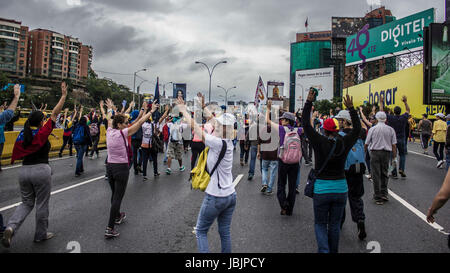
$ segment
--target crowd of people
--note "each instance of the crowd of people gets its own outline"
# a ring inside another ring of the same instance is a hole
[[[148,181],[147,172],[148,162],[152,160],[154,179],[161,175],[158,169],[158,155],[164,153],[165,174],[173,175],[172,159],[178,160],[178,172],[184,172],[183,154],[191,150],[191,171],[195,168],[197,160],[205,148],[209,147],[206,166],[211,175],[199,213],[195,229],[199,252],[209,252],[207,234],[211,225],[217,219],[223,252],[231,252],[231,223],[237,200],[233,182],[233,155],[239,141],[241,168],[248,165],[248,181],[255,177],[257,160],[261,174],[261,194],[272,196],[275,189],[281,216],[293,216],[296,198],[300,191],[300,173],[302,160],[307,167],[315,164],[307,178],[307,186],[313,186],[310,194],[304,193],[313,199],[314,227],[319,252],[338,253],[340,231],[345,220],[345,209],[348,199],[352,220],[356,225],[358,238],[363,241],[366,237],[364,205],[362,198],[364,194],[364,173],[373,183],[374,192],[373,201],[380,206],[389,201],[387,189],[389,178],[406,177],[406,165],[407,143],[416,124],[412,121],[406,96],[402,98],[405,108],[404,115],[401,108],[396,105],[392,114],[384,112],[384,97],[380,98],[379,112],[375,106],[367,120],[362,108],[355,108],[352,99],[348,95],[342,99],[346,109],[324,116],[314,110],[315,92],[310,90],[302,112],[277,111],[268,100],[265,115],[257,111],[245,114],[240,125],[234,114],[210,111],[205,103],[202,93],[197,95],[202,114],[198,115],[188,110],[183,98],[179,97],[174,105],[159,106],[158,101],[150,102],[144,101],[139,110],[133,110],[135,103],[131,102],[128,108],[119,110],[110,98],[100,102],[98,110],[93,108],[86,114],[82,106],[69,113],[69,109],[62,110],[67,96],[67,85],[63,82],[61,86],[61,98],[48,117],[39,109],[31,112],[14,145],[11,161],[23,160],[19,180],[22,201],[3,228],[3,219],[0,213],[0,230],[3,234],[2,243],[5,247],[10,247],[12,239],[29,213],[36,207],[36,229],[34,240],[38,242],[50,239],[55,235],[48,231],[49,204],[51,188],[51,169],[49,165],[50,143],[48,139],[54,128],[63,128],[63,144],[58,154],[61,158],[67,146],[71,157],[75,146],[76,154],[75,176],[80,176],[84,173],[83,161],[85,155],[92,159],[100,157],[98,146],[102,124],[106,129],[106,141],[105,176],[111,188],[111,205],[104,235],[107,239],[120,236],[117,226],[125,220],[126,215],[121,208],[131,170],[144,181]],[[434,153],[438,162],[437,168],[444,168],[444,147],[447,152],[447,170],[450,162],[450,130],[448,130],[450,115],[437,114],[434,124],[424,115],[417,127],[425,154],[432,138]],[[20,89],[17,84],[14,88],[14,98],[0,115],[0,148],[4,147],[3,127],[14,119],[14,115],[20,95]],[[446,181],[429,211],[428,221],[434,221],[433,215],[450,196],[447,176]]]

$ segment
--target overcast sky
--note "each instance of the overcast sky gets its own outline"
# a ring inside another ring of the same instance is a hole
[[[445,0],[439,0],[338,0],[146,0],[0,0],[0,17],[17,20],[31,29],[44,28],[79,38],[83,44],[92,45],[94,49],[93,68],[100,76],[109,78],[133,88],[133,76],[116,75],[98,72],[103,71],[130,74],[142,68],[149,68],[148,71],[138,73],[143,78],[149,80],[141,85],[141,90],[153,93],[157,75],[162,83],[168,82],[187,83],[188,100],[198,92],[208,93],[209,76],[204,66],[193,64],[197,60],[212,65],[226,59],[228,63],[217,66],[212,79],[212,100],[224,102],[219,96],[224,94],[216,85],[227,87],[238,86],[228,94],[237,96],[228,100],[242,99],[252,101],[255,93],[258,75],[266,82],[272,80],[285,82],[285,95],[288,95],[290,43],[295,41],[295,33],[305,31],[304,23],[308,16],[309,31],[331,30],[331,16],[354,17],[362,17],[370,8],[369,3],[385,5],[398,19],[432,7],[436,8],[436,22],[443,22],[445,15]],[[165,89],[171,94],[172,85],[168,84]],[[143,81],[138,78],[136,85]]]

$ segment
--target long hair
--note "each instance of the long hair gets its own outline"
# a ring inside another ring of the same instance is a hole
[[[23,132],[24,136],[24,140],[23,145],[25,148],[31,144],[33,140],[32,130],[31,127],[38,127],[44,118],[44,114],[40,111],[32,111],[24,125],[24,130]]]

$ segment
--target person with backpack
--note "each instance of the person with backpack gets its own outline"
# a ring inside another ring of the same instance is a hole
[[[92,141],[92,149],[90,155],[90,159],[93,159],[94,153],[95,152],[98,159],[99,157],[99,152],[98,145],[100,138],[100,127],[103,121],[102,119],[97,116],[95,112],[94,112],[91,118],[91,124],[89,125],[89,129]]]
[[[111,202],[111,206],[108,224],[106,228],[104,236],[108,239],[119,236],[121,234],[115,229],[115,225],[121,224],[126,217],[125,213],[120,211],[122,200],[125,194],[129,176],[129,171],[132,164],[131,146],[128,140],[128,136],[135,134],[145,121],[149,119],[156,110],[158,106],[155,102],[152,106],[151,111],[144,115],[143,114],[147,109],[147,104],[145,101],[140,114],[141,118],[134,122],[132,126],[128,127],[128,117],[122,114],[116,112],[112,119],[114,104],[109,98],[106,103],[108,113],[106,116],[103,107],[103,100],[100,106],[102,112],[102,116],[105,116],[108,121],[108,128],[106,133],[107,153],[107,177],[112,191]]]
[[[422,117],[424,117],[419,122],[418,126],[418,130],[420,133],[420,138],[423,151],[424,154],[428,155],[428,151],[427,151],[429,143],[430,138],[432,134],[432,122],[428,119],[428,115],[423,113]]]
[[[312,105],[316,98],[316,92],[312,89],[310,89],[302,114],[302,123],[305,133],[313,146],[315,163],[315,170],[316,178],[312,192],[314,215],[314,226],[319,253],[337,253],[339,248],[340,225],[346,204],[348,188],[345,173],[345,164],[347,156],[359,137],[361,129],[361,125],[356,111],[353,106],[353,101],[348,95],[343,99],[343,103],[350,113],[353,129],[343,137],[338,134],[339,128],[339,123],[336,119],[332,118],[325,120],[323,125],[324,135],[317,133],[313,128],[310,121],[311,111]]]
[[[157,126],[168,116],[169,108],[167,104],[165,111],[158,121],[154,121],[150,117],[142,126],[142,134],[143,132],[142,142],[141,146],[143,155],[143,180],[147,180],[147,165],[150,158],[153,162],[153,166],[154,176],[156,177],[160,175],[158,171],[158,164],[157,157],[159,152],[163,150],[163,144],[159,136],[160,132]]]
[[[233,182],[232,168],[233,162],[233,129],[235,118],[232,114],[225,113],[216,118],[213,118],[214,128],[214,135],[209,134],[188,115],[187,121],[194,130],[196,134],[200,135],[205,144],[209,149],[207,157],[206,168],[211,171],[211,175],[210,180],[205,191],[205,196],[199,212],[196,227],[196,234],[198,249],[200,253],[209,253],[207,233],[212,225],[217,218],[218,226],[218,230],[221,240],[221,253],[231,253],[232,248],[231,239],[231,224],[233,215],[236,205],[236,194]],[[180,112],[187,116],[186,107],[182,98],[177,101]],[[204,97],[200,95],[203,108],[207,112],[207,116],[211,116],[204,103]]]
[[[280,119],[281,125],[275,123],[270,120],[270,114],[272,103],[271,99],[267,103],[266,122],[271,125],[271,130],[275,131],[279,137],[279,152],[277,192],[277,196],[281,210],[280,214],[290,216],[292,215],[295,203],[296,193],[296,185],[302,153],[301,148],[301,140],[300,138],[303,133],[303,127],[295,128],[295,114],[288,112],[284,112]],[[288,184],[288,194],[286,197],[286,184]]]
[[[185,166],[183,165],[182,158],[184,149],[183,144],[182,134],[183,130],[187,129],[187,124],[182,122],[183,115],[180,113],[178,117],[173,117],[173,122],[168,124],[170,132],[170,139],[168,147],[168,157],[166,173],[168,175],[170,175],[172,171],[171,168],[172,159],[175,158],[179,163],[179,171],[183,172],[185,170]]]
[[[84,172],[83,160],[86,150],[88,146],[92,146],[92,141],[89,128],[87,125],[87,118],[83,116],[79,118],[79,122],[74,125],[73,134],[73,142],[75,146],[75,149],[77,153],[77,160],[75,172],[75,176],[78,177]],[[80,112],[80,117],[82,112],[83,106]]]
[[[355,144],[349,152],[345,164],[345,173],[348,189],[348,201],[350,206],[352,221],[357,224],[358,236],[359,240],[364,240],[366,238],[365,223],[364,204],[362,198],[364,194],[363,173],[364,175],[366,167],[365,164],[364,139],[366,135],[366,130],[362,129],[360,135]],[[341,110],[335,117],[339,122],[340,128],[344,128],[338,133],[343,137],[352,131],[352,126],[350,114],[348,110]],[[345,209],[344,211],[341,224],[342,227],[345,220]]]
[[[17,232],[34,207],[36,207],[36,220],[34,241],[39,243],[53,238],[54,234],[48,231],[49,204],[51,193],[51,181],[52,171],[49,162],[49,153],[51,149],[51,145],[48,139],[54,128],[57,117],[61,111],[65,102],[67,95],[67,86],[64,80],[61,84],[61,97],[52,112],[49,120],[45,122],[45,116],[40,110],[32,111],[24,125],[24,129],[19,134],[14,145],[11,160],[11,165],[17,160],[23,159],[21,170],[19,176],[19,183],[22,202],[16,209],[9,220],[3,235],[2,242],[3,246],[7,248],[11,247],[11,242],[12,238]],[[17,84],[17,93],[20,94],[20,88]]]
[[[271,135],[272,131],[270,124],[266,124],[262,129],[259,135],[258,140],[258,150],[257,157],[262,160],[261,167],[262,165],[262,186],[260,191],[265,195],[269,196],[273,194],[273,186],[278,174],[278,142],[276,142],[276,138],[272,139]]]
[[[72,136],[73,122],[77,115],[77,112],[76,105],[74,105],[74,110],[71,116],[67,118],[67,114],[65,112],[64,118],[64,122],[63,126],[64,130],[63,135],[63,144],[59,152],[59,157],[62,157],[62,154],[67,144],[69,147],[69,156],[73,156],[73,140]]]

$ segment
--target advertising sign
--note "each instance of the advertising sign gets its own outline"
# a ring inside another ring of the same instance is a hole
[[[326,99],[331,100],[333,97],[333,78],[333,67],[324,68],[307,70],[300,70],[296,71],[295,78],[295,111],[302,109],[305,102],[310,88],[313,87],[319,90],[317,100],[322,100]]]
[[[332,37],[335,38],[347,38],[347,37],[356,33],[366,24],[366,20],[364,18],[356,17],[332,17]]]
[[[429,93],[430,104],[450,104],[450,45],[449,38],[450,24],[430,24],[429,34],[431,38],[431,58],[428,63],[431,67],[430,80],[430,95]]]
[[[376,79],[368,82],[350,87],[342,92],[346,95],[347,89],[349,95],[353,97],[354,106],[357,107],[368,103],[373,104],[379,104],[381,95],[385,96],[385,106],[392,110],[396,106],[401,107],[403,114],[406,109],[402,100],[403,95],[407,96],[407,101],[411,111],[411,115],[415,118],[421,118],[422,114],[433,115],[440,112],[445,114],[445,106],[441,105],[424,105],[422,93],[423,93],[423,64],[420,64]]]
[[[357,33],[351,36],[347,37],[346,42],[347,51],[346,56],[346,66],[359,64],[384,58],[385,57],[392,57],[392,55],[398,55],[423,48],[423,28],[434,22],[434,9],[432,8],[392,22],[370,29],[368,23]]]
[[[279,99],[283,96],[284,82],[267,81],[267,92],[268,97],[275,99]]]
[[[186,84],[184,83],[174,83],[173,86],[173,98],[175,99],[179,97],[177,96],[182,96],[185,101],[186,101],[186,97],[187,93],[186,94],[187,89],[186,88]]]

